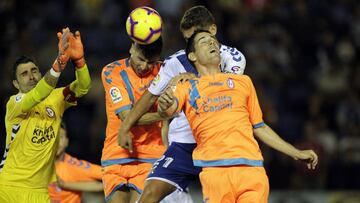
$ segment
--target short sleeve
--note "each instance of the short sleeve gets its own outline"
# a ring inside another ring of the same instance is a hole
[[[258,99],[255,88],[251,80],[248,76],[246,76],[247,84],[249,91],[249,95],[247,103],[247,106],[250,117],[250,121],[252,124],[255,129],[264,125],[262,111],[260,107]]]
[[[104,67],[102,74],[102,81],[105,92],[105,96],[109,110],[116,113],[117,114],[125,110],[131,109],[132,107],[132,103],[129,96],[126,88],[123,83],[121,78],[120,75],[107,75],[106,72],[106,68],[108,67]]]
[[[222,45],[221,48],[221,71],[225,73],[230,73],[242,75],[244,72],[246,64],[246,60],[244,55],[238,50],[235,48],[224,45]]]
[[[81,168],[83,176],[86,176],[83,178],[97,180],[101,180],[102,178],[101,166],[94,164],[91,163],[83,160],[84,164],[84,167]]]
[[[156,95],[158,96],[162,94],[166,88],[168,84],[172,78],[180,73],[179,71],[174,71],[174,69],[179,69],[178,64],[176,64],[176,57],[172,56],[172,57],[167,58],[162,65],[159,72],[152,82],[149,88],[148,89],[151,94]]]

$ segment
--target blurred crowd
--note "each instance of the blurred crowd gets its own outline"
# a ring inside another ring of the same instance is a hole
[[[128,15],[133,8],[144,5],[150,6],[158,10],[163,19],[164,57],[184,47],[185,43],[178,28],[181,17],[185,10],[194,5],[201,4],[207,6],[214,14],[218,27],[218,38],[222,43],[238,48],[245,55],[247,62],[245,73],[254,80],[266,123],[271,126],[285,139],[301,148],[311,147],[319,154],[320,164],[317,170],[310,172],[304,166],[279,153],[264,147],[263,150],[267,172],[273,189],[360,189],[360,145],[360,2],[356,0],[223,0],[194,1],[188,0],[150,0],[146,1],[130,0],[126,1],[106,0],[71,0],[55,1],[35,0],[31,1],[9,0],[0,0],[0,114],[1,118],[0,129],[0,152],[3,153],[5,138],[4,118],[8,97],[17,92],[12,86],[11,70],[16,57],[23,54],[33,56],[43,70],[47,70],[55,59],[57,51],[57,41],[56,32],[68,25],[73,31],[80,30],[84,44],[87,62],[91,71],[93,82],[89,95],[79,101],[79,105],[69,111],[64,115],[70,138],[69,153],[80,158],[99,163],[105,132],[106,118],[104,104],[104,95],[100,76],[102,67],[115,60],[126,57],[131,43],[125,32],[125,22]],[[74,79],[73,71],[67,70],[61,76],[60,85],[65,85]]]

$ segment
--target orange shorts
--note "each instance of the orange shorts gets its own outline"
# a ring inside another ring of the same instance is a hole
[[[102,179],[106,201],[108,202],[111,198],[114,192],[122,187],[126,187],[131,188],[135,190],[140,194],[144,188],[145,179],[146,179],[152,167],[152,163],[134,162],[124,164],[120,164],[103,167],[103,175]]]
[[[269,189],[269,185],[267,176],[264,167],[238,166],[233,166],[231,167],[204,167],[200,175],[200,179],[202,187],[204,199],[204,202],[209,203],[232,203],[236,202],[247,203],[253,202],[260,203],[264,203],[268,202]]]

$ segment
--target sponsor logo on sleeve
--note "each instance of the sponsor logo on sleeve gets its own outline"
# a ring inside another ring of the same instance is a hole
[[[111,87],[110,90],[110,95],[112,100],[114,104],[119,102],[123,99],[119,89],[116,87]]]
[[[23,94],[19,95],[18,94],[15,98],[15,102],[20,102],[22,100],[23,96]]]
[[[47,114],[50,118],[53,118],[55,115],[54,109],[53,111],[50,107],[46,107],[45,109]]]
[[[236,73],[242,69],[238,66],[233,66],[231,69],[232,72],[235,73]]]
[[[152,84],[152,85],[156,86],[157,84],[160,80],[160,75],[159,74],[153,79]]]

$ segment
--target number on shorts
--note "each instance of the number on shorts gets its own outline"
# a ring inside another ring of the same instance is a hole
[[[163,165],[164,168],[166,168],[172,163],[174,159],[172,157],[168,157],[166,158],[165,159],[165,163]]]

